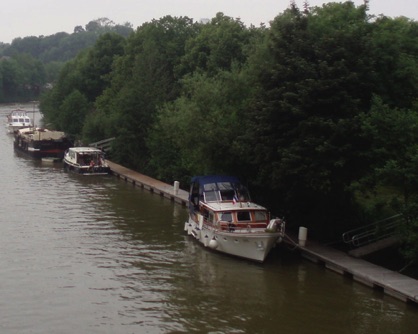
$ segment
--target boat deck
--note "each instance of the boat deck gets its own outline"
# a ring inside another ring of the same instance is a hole
[[[297,246],[297,237],[287,235],[287,241],[290,247],[297,247],[302,256],[331,270],[340,274],[351,277],[356,281],[383,292],[388,295],[403,301],[418,304],[418,281],[414,279],[401,274],[373,264],[364,260],[352,257],[343,252],[320,244],[314,241],[308,240],[305,247]],[[134,185],[148,190],[182,205],[187,207],[188,197],[188,192],[180,189],[176,193],[174,185],[170,185],[142,174],[107,160],[113,175]]]

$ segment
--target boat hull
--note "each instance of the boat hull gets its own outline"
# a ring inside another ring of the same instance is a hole
[[[68,142],[56,142],[44,141],[46,142],[41,141],[33,143],[29,143],[20,141],[14,141],[14,149],[17,151],[22,153],[35,159],[49,158],[53,158],[61,160],[64,156],[64,152],[72,145]]]
[[[267,232],[263,230],[254,229],[246,231],[232,231],[230,232],[218,230],[206,225],[200,225],[197,223],[190,217],[188,221],[185,225],[185,229],[189,235],[193,236],[197,241],[207,248],[218,252],[258,262],[264,262],[270,251],[278,243],[282,241],[283,234],[279,232]]]
[[[63,161],[64,165],[64,169],[70,172],[73,172],[77,174],[88,175],[108,175],[112,172],[109,166],[96,166],[92,167],[86,166],[82,166],[74,164],[68,161],[64,158]]]
[[[62,131],[51,131],[46,129],[32,128],[25,128],[17,131],[14,136],[14,149],[26,155],[36,159],[51,158],[62,159],[66,150],[73,145],[71,141]]]
[[[106,162],[104,156],[104,152],[97,148],[91,147],[70,147],[65,153],[63,160],[65,170],[79,174],[86,175],[107,175],[111,173],[111,170],[109,166]]]

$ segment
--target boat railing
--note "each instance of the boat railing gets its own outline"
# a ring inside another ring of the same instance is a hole
[[[238,223],[220,220],[215,224],[218,230],[229,232],[246,232],[246,233],[254,231],[263,231],[267,228],[268,224],[265,222],[252,222]]]

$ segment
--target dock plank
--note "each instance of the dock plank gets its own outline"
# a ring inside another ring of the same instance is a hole
[[[323,263],[326,268],[341,274],[351,276],[355,281],[374,288],[382,290],[386,294],[405,302],[409,302],[418,303],[418,280],[390,270],[361,259],[353,257],[343,252],[320,244],[314,241],[309,240],[305,246],[297,246],[302,256],[316,263]],[[297,244],[296,237],[288,236],[293,246]]]
[[[132,184],[146,189],[154,193],[156,193],[184,206],[187,206],[188,196],[188,192],[182,189],[178,189],[176,194],[174,190],[174,185],[170,185],[161,181],[135,171],[115,163],[111,161],[107,161],[108,164],[112,172],[112,174]]]

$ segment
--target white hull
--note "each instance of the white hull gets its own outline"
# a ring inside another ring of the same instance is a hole
[[[210,249],[223,253],[238,257],[256,261],[263,262],[273,247],[278,243],[282,241],[283,234],[280,232],[266,232],[265,229],[251,229],[231,232],[218,230],[206,225],[199,226],[193,219],[189,218],[189,220],[185,225],[185,230],[199,242],[204,246]]]

